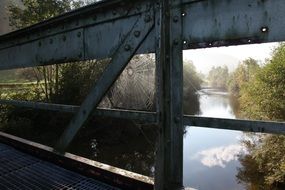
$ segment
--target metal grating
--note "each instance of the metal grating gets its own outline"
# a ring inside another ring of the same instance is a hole
[[[9,189],[22,190],[41,190],[45,189],[66,190],[78,189],[89,190],[116,190],[119,188],[112,187],[108,185],[95,180],[65,169],[53,164],[39,159],[18,151],[13,148],[6,145],[0,143],[0,189],[3,190]]]

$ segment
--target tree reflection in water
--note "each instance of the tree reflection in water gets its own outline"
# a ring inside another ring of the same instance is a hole
[[[242,141],[248,152],[247,154],[239,156],[239,160],[242,167],[238,168],[238,172],[237,176],[238,182],[243,184],[249,190],[280,190],[285,189],[285,183],[284,185],[285,177],[285,162],[284,158],[285,152],[285,135],[264,135],[246,134],[247,138]]]

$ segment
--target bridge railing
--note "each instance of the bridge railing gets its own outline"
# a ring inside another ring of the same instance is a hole
[[[183,80],[182,50],[190,49],[281,41],[285,40],[285,2],[281,0],[268,1],[256,0],[159,0],[155,1],[147,0],[106,0],[65,14],[27,28],[4,35],[0,37],[0,70],[17,68],[30,67],[95,59],[111,58],[111,62],[84,101],[81,106],[63,105],[11,100],[0,100],[2,104],[74,113],[74,117],[59,140],[55,148],[56,152],[63,152],[70,143],[87,118],[91,115],[140,120],[157,124],[160,128],[159,149],[157,158],[155,183],[156,189],[181,189],[183,185],[183,125],[257,132],[285,134],[285,123],[276,122],[253,121],[183,116],[182,106]],[[123,110],[95,109],[107,91],[115,81],[134,55],[145,53],[156,53],[157,79],[157,109],[155,113]]]

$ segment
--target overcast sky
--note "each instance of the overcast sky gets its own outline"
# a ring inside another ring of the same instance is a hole
[[[207,74],[212,66],[220,66],[227,65],[231,72],[237,66],[239,62],[250,57],[255,59],[263,63],[266,58],[270,58],[272,50],[278,43],[267,43],[263,44],[245,45],[225,47],[213,48],[202,49],[192,50],[188,50],[184,51],[184,60],[192,60],[198,71]]]

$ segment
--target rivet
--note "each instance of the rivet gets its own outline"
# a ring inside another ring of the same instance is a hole
[[[135,37],[139,37],[140,35],[140,31],[135,31],[134,34]]]
[[[175,124],[176,123],[180,122],[180,117],[178,116],[177,115],[174,119]]]
[[[146,23],[151,21],[151,16],[147,14],[144,19],[144,20]]]
[[[179,42],[176,38],[174,41],[174,45],[178,45],[179,43]]]
[[[178,22],[179,18],[178,16],[174,16],[173,18],[173,22],[176,22],[174,23]]]
[[[128,44],[124,46],[124,48],[127,52],[128,51],[131,49],[130,44],[129,46]]]

